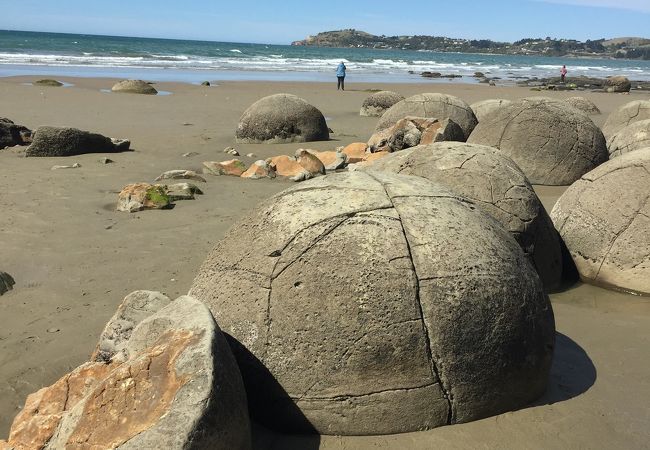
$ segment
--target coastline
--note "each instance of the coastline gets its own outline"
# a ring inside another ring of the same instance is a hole
[[[228,176],[210,177],[200,187],[206,194],[166,211],[146,211],[130,214],[113,211],[118,191],[127,183],[151,180],[164,171],[174,169],[200,169],[202,161],[230,159],[221,149],[233,145],[243,155],[253,151],[258,159],[295,152],[298,147],[328,150],[357,141],[367,141],[378,119],[359,116],[359,108],[371,89],[392,89],[407,96],[423,92],[441,92],[456,95],[469,103],[490,98],[512,99],[540,94],[526,88],[425,80],[411,83],[358,82],[351,76],[345,92],[337,92],[334,73],[325,81],[221,81],[209,88],[186,82],[160,81],[155,87],[173,93],[164,97],[105,93],[118,78],[57,76],[73,86],[56,88],[27,85],[49,73],[0,78],[0,115],[33,129],[40,125],[71,126],[131,140],[134,151],[109,155],[116,163],[102,166],[97,160],[104,154],[89,154],[64,158],[24,158],[18,149],[0,150],[0,209],[0,228],[3,234],[2,267],[16,279],[14,290],[0,297],[0,423],[0,436],[5,437],[10,423],[28,393],[50,384],[89,356],[104,325],[125,295],[137,289],[159,290],[174,297],[186,293],[204,257],[235,220],[272,195],[294,184],[285,180],[245,180]],[[650,393],[645,356],[650,345],[650,300],[579,283],[551,296],[560,335],[549,390],[543,398],[527,408],[474,422],[404,435],[352,437],[306,437],[288,436],[257,429],[256,448],[434,448],[643,448],[650,438],[647,399]],[[280,92],[294,93],[320,109],[334,131],[330,140],[305,144],[236,144],[233,136],[240,114],[259,97]],[[587,92],[548,92],[543,94],[557,99],[581,95],[593,100],[604,114],[592,117],[599,126],[617,106],[648,96],[639,92],[623,95]],[[549,212],[564,188],[537,186],[538,195]],[[51,171],[52,165],[80,163],[79,169]],[[198,152],[196,156],[182,157],[185,152]],[[254,159],[241,157],[249,165]]]

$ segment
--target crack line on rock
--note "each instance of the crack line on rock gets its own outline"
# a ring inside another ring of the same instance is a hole
[[[626,231],[627,231],[639,215],[639,212],[643,210],[650,199],[650,193],[645,199],[643,203],[636,212],[631,215],[631,218],[621,231],[618,232],[613,239],[607,251],[604,255],[602,259],[597,272],[593,280],[597,280],[599,276],[605,261],[609,255],[619,237]]]
[[[322,397],[296,397],[290,396],[291,399],[295,401],[307,401],[330,400],[347,400],[353,398],[358,398],[392,392],[406,392],[414,390],[422,389],[443,383],[439,381],[418,386],[402,388],[396,388],[381,390],[360,394],[345,394]],[[441,391],[445,394],[445,392],[441,385]]]
[[[450,392],[445,389],[445,384],[441,376],[433,356],[431,345],[431,340],[420,297],[420,280],[416,269],[410,242],[408,239],[406,230],[402,221],[400,219],[400,226],[403,234],[414,275],[416,286],[416,302],[419,309],[423,330],[425,334],[426,349],[431,368],[433,378],[438,380],[443,395],[448,405],[447,424],[452,424],[453,414],[452,403],[450,397]],[[371,174],[367,174],[383,187],[387,197],[400,218],[401,219],[400,213],[392,198],[383,183]]]

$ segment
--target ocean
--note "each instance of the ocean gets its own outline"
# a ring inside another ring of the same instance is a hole
[[[240,80],[331,81],[338,63],[344,61],[348,69],[348,80],[363,82],[433,82],[418,75],[424,71],[463,75],[452,82],[478,82],[473,77],[474,72],[479,71],[501,79],[504,84],[513,83],[522,78],[557,76],[562,65],[566,63],[570,76],[583,75],[597,77],[624,75],[633,80],[650,81],[650,61],[606,59],[538,57],[534,56],[446,53],[423,51],[346,48],[327,48],[218,42],[29,32],[0,30],[0,76],[24,75],[141,78],[153,81],[175,81],[197,83],[206,80]],[[442,79],[436,82],[449,82]]]

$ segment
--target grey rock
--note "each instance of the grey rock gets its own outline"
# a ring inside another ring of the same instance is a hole
[[[98,160],[101,164],[110,164],[115,162],[111,159],[106,157],[103,157]]]
[[[126,353],[126,346],[134,328],[142,321],[169,304],[171,300],[165,295],[155,291],[139,290],[131,293],[125,297],[116,312],[106,325],[99,338],[92,360],[97,361],[109,362],[113,360],[121,362],[125,361],[128,357]]]
[[[237,126],[236,135],[237,142],[246,143],[283,143],[316,141],[329,139],[329,132],[323,114],[316,108],[297,96],[289,94],[276,94],[262,98],[249,107],[243,114]]]
[[[237,156],[239,156],[239,153],[235,148],[231,147],[226,147],[223,151],[223,153],[232,155]]]
[[[59,87],[63,86],[63,83],[53,79],[42,79],[33,82],[33,85],[40,86]]]
[[[511,233],[534,265],[546,289],[552,290],[560,286],[562,271],[562,260],[560,242],[553,224],[531,185],[519,167],[509,158],[495,148],[480,145],[455,142],[442,142],[434,144],[419,146],[386,156],[360,170],[377,170],[422,177],[445,186],[456,194],[471,200],[480,208],[499,222],[505,229]]]
[[[513,103],[509,100],[501,99],[488,99],[471,104],[471,107],[479,123],[485,117],[489,114],[503,106]]]
[[[75,163],[71,165],[55,165],[51,167],[51,170],[68,169],[75,168],[79,168],[82,166],[78,163]]]
[[[148,83],[142,80],[124,80],[117,83],[110,89],[114,92],[127,93],[143,94],[150,95],[155,95],[158,93],[156,89]]]
[[[630,91],[631,87],[631,83],[627,77],[623,76],[611,76],[606,79],[604,85],[605,90],[610,93],[625,93]]]
[[[202,195],[203,193],[196,185],[189,183],[177,183],[175,184],[166,185],[165,187],[169,201],[191,200],[195,199],[195,195]]]
[[[575,97],[571,97],[564,100],[565,102],[574,107],[589,115],[597,115],[601,114],[599,108],[590,100],[583,97],[577,96]]]
[[[5,272],[0,271],[0,295],[1,295],[13,289],[15,282],[11,275]]]
[[[6,118],[0,118],[0,149],[7,147],[12,147],[18,145],[26,145],[32,142],[32,132],[24,126],[15,124],[14,122]]]
[[[609,158],[611,159],[629,152],[647,147],[650,147],[650,119],[633,122],[612,136],[608,143]]]
[[[26,156],[44,157],[57,156],[70,156],[91,153],[113,153],[128,150],[128,145],[124,144],[124,140],[120,140],[121,144],[116,145],[111,138],[98,134],[73,128],[42,126],[35,131],[31,145],[26,150]]]
[[[602,133],[586,114],[560,101],[550,101],[545,98],[527,98],[500,108],[480,122],[466,142],[498,148],[518,165],[533,184],[550,185],[569,185],[600,164],[607,160],[607,149]]]
[[[602,128],[603,133],[608,142],[611,140],[612,136],[633,122],[650,119],[650,100],[638,100],[627,103],[610,114],[607,119]]]
[[[457,97],[450,95],[435,93],[425,93],[409,97],[395,104],[384,113],[380,119],[376,127],[377,132],[392,126],[401,119],[407,116],[411,116],[429,118],[436,118],[440,120],[451,119],[463,129],[465,141],[476,125],[478,121],[469,105]]]
[[[154,181],[159,181],[167,179],[190,179],[202,182],[206,182],[205,178],[202,177],[194,171],[188,170],[177,169],[167,171],[158,176]]]
[[[257,158],[257,155],[254,153],[247,153],[246,156],[250,158]]]
[[[552,210],[551,216],[575,263],[581,278],[587,282],[643,293],[650,295],[650,194],[647,188],[650,184],[650,147],[621,155],[605,163],[585,175],[565,191]]]
[[[211,85],[212,84],[208,81],[205,81],[201,83],[201,87],[202,86],[210,87]]]
[[[346,172],[317,177],[274,196],[236,224],[207,257],[189,292],[207,304],[231,340],[231,345],[240,366],[254,417],[266,425],[294,432],[310,430],[326,434],[386,434],[421,430],[452,423],[466,422],[524,406],[545,392],[554,343],[554,325],[551,307],[538,276],[515,240],[494,220],[470,202],[425,179],[379,172]]]
[[[180,156],[187,157],[191,157],[199,155],[199,153],[197,152],[188,152],[184,153]]]
[[[371,95],[364,100],[360,112],[360,116],[369,116],[378,117],[395,104],[405,98],[403,95],[390,91],[380,91]]]

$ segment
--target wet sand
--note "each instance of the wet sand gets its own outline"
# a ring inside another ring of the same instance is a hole
[[[592,118],[601,126],[609,112],[628,101],[648,98],[647,94],[618,95],[597,93],[533,92],[523,88],[460,84],[403,85],[374,83],[354,84],[351,78],[346,92],[337,92],[333,83],[225,82],[209,88],[189,84],[159,83],[156,87],[172,94],[156,97],[101,92],[117,80],[63,78],[73,87],[53,88],[25,85],[37,77],[0,78],[0,114],[33,129],[40,125],[72,126],[132,141],[133,152],[109,155],[91,154],[65,158],[26,158],[16,149],[0,150],[0,268],[16,278],[14,290],[0,297],[0,436],[5,437],[12,419],[28,394],[50,384],[88,358],[104,325],[125,295],[137,289],[160,290],[173,298],[187,292],[197,269],[212,246],[238,217],[272,194],[292,185],[286,180],[246,180],[228,177],[208,177],[208,183],[198,183],[206,194],[193,201],[177,202],[175,209],[130,214],[113,211],[118,191],[127,183],[152,180],[163,171],[174,169],[201,169],[201,161],[230,159],[221,149],[232,145],[243,155],[253,151],[260,159],[279,154],[293,154],[297,148],[331,149],[355,141],[367,141],[377,120],[357,114],[368,89],[389,89],[408,95],[423,92],[454,93],[469,103],[489,98],[516,98],[541,94],[559,98],[581,95],[593,100],[604,114]],[[421,448],[650,448],[650,361],[650,300],[577,283],[552,297],[557,322],[558,344],[549,390],[535,406],[468,424],[450,426],[426,432],[380,437],[285,437],[257,428],[256,441],[258,448],[334,448],[338,449]],[[239,116],[255,99],[278,92],[294,93],[321,109],[334,133],[328,142],[268,145],[234,144],[234,132]],[[565,188],[537,187],[538,193],[548,211]],[[80,163],[82,168],[51,171],[52,165]],[[106,166],[97,162],[104,155],[116,161]],[[189,158],[180,156],[188,151],[200,154]]]

